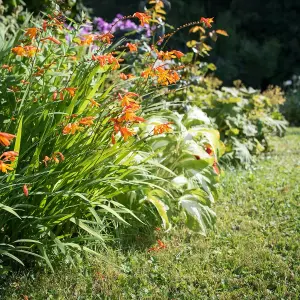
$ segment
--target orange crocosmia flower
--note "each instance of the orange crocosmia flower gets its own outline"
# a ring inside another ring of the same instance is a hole
[[[154,70],[156,70],[156,75],[158,79],[158,83],[162,85],[166,85],[173,84],[180,80],[180,78],[177,72],[173,70],[167,70],[162,67],[158,67]]]
[[[145,119],[141,117],[135,115],[134,111],[128,109],[126,110],[125,110],[124,114],[120,119],[120,121],[135,122],[145,122]]]
[[[2,65],[1,68],[3,69],[7,69],[10,73],[12,70],[13,66],[6,65]]]
[[[158,251],[162,249],[165,249],[167,247],[165,243],[164,244],[161,240],[157,240],[157,242],[158,246],[152,247],[148,249],[148,252]]]
[[[157,251],[160,249],[157,247],[152,247],[148,249],[148,252],[152,252]]]
[[[29,84],[30,82],[23,80],[20,81],[20,82],[25,85]]]
[[[158,52],[157,53],[158,59],[163,60],[170,60],[174,57],[172,52],[167,52],[169,51],[163,52],[165,51],[160,51]]]
[[[148,15],[144,13],[136,12],[133,16],[139,19],[141,26],[144,26],[145,24],[149,24],[150,19],[151,21],[151,16]]]
[[[78,88],[68,87],[69,88],[64,88],[64,90],[66,90],[69,94],[72,98],[73,96],[74,98],[75,92]]]
[[[3,159],[3,161],[11,161],[11,162],[15,161],[16,157],[20,154],[18,152],[12,151],[6,151],[8,152],[4,152],[0,157],[0,159]]]
[[[38,69],[37,72],[33,73],[33,76],[42,76],[44,74],[45,70],[39,67],[36,68]]]
[[[162,249],[166,248],[166,246],[161,240],[157,240],[157,242],[159,246],[160,249]]]
[[[43,42],[48,40],[56,44],[60,45],[61,43],[59,40],[54,37],[51,36],[41,39],[42,43]]]
[[[17,136],[8,133],[2,132],[0,132],[0,144],[6,147],[10,145],[10,141],[16,137]]]
[[[114,39],[114,35],[108,32],[108,33],[103,34],[98,36],[97,38],[103,42],[109,44],[113,43],[112,42],[113,37]]]
[[[156,125],[154,128],[154,135],[163,134],[163,133],[172,131],[172,127],[170,126],[171,122],[168,122],[168,123]]]
[[[170,70],[169,72],[169,76],[168,81],[169,79],[169,84],[175,84],[178,80],[179,82],[180,78],[179,74],[175,71]]]
[[[55,100],[57,99],[58,92],[57,91],[53,92],[53,94],[52,99]]]
[[[97,61],[98,61],[101,67],[104,67],[102,66],[106,65],[106,55],[97,55],[99,56],[92,55],[92,60]]]
[[[120,129],[119,129],[124,139],[124,141],[127,141],[129,137],[134,135],[136,133],[133,130],[129,129],[126,127],[120,127]]]
[[[25,54],[26,52],[25,56],[30,57],[34,56],[39,50],[38,48],[30,45],[28,46],[24,46]]]
[[[139,104],[135,102],[131,102],[131,103],[128,104],[130,105],[123,107],[127,110],[136,111],[140,109],[140,105]]]
[[[48,21],[44,20],[43,21],[42,27],[44,32],[45,32],[48,26]]]
[[[11,86],[8,90],[14,92],[15,93],[19,91],[20,89],[19,88],[15,86]],[[17,100],[17,102],[18,102],[18,101]]]
[[[87,126],[93,125],[94,124],[93,121],[95,118],[96,117],[89,116],[87,117],[82,118],[79,122],[79,124]]]
[[[117,143],[116,142],[115,136],[116,135],[112,134],[111,141],[113,145]]]
[[[215,22],[214,21],[213,19],[215,18],[207,18],[201,17],[200,22],[204,23],[208,28],[211,28],[212,27],[211,23]]]
[[[0,162],[0,171],[4,173],[7,173],[8,170],[13,170],[13,169],[10,164],[8,164],[4,163],[1,159]]]
[[[109,55],[97,55],[99,56],[92,55],[92,60],[97,61],[98,61],[101,67],[102,67],[108,64],[110,65],[114,65],[112,66],[112,70],[115,70],[119,68],[120,66],[117,58],[116,58],[111,54],[107,54]]]
[[[111,121],[114,122],[114,130],[117,134],[120,130],[120,124],[118,120],[119,119],[112,118]]]
[[[151,77],[155,76],[153,69],[149,67],[150,68],[148,68],[141,73],[141,76],[145,78]]]
[[[47,167],[47,162],[52,160],[51,159],[51,158],[47,156],[46,155],[42,161],[43,163],[44,161],[45,167]]]
[[[171,51],[173,52],[175,56],[179,59],[183,56],[184,56],[184,53],[181,53],[183,52],[176,50]]]
[[[59,93],[60,99],[60,100],[64,100],[64,95],[62,91]]]
[[[94,40],[95,36],[92,34],[87,34],[89,35],[84,35],[81,40],[80,45],[91,45]]]
[[[53,161],[57,164],[59,163],[59,160],[53,153],[52,157]]]
[[[121,100],[121,105],[122,107],[126,107],[130,106],[131,103],[136,103],[136,101],[132,98],[130,97],[138,97],[139,95],[135,93],[130,92],[126,93],[122,98],[121,94],[118,94],[119,99]]]
[[[35,53],[39,51],[40,50],[36,47],[29,45],[27,46],[23,46],[25,47],[19,46],[15,46],[17,47],[12,48],[12,52],[16,54],[16,55],[23,56],[32,57]]]
[[[227,36],[228,37],[229,36],[228,33],[224,30],[218,29],[220,30],[216,30],[216,33],[220,35]]]
[[[63,134],[65,135],[70,134],[75,134],[77,130],[79,130],[83,128],[81,127],[80,127],[78,122],[74,122],[76,123],[70,123],[65,126],[63,130]]]
[[[25,184],[23,187],[23,192],[26,197],[28,197],[29,193],[27,185]]]
[[[52,155],[52,159],[53,159],[55,163],[59,163],[60,162],[58,158],[57,157],[58,154],[61,160],[62,161],[66,160],[65,159],[64,155],[60,152],[56,152]],[[50,160],[51,160],[47,155],[45,158],[47,157],[47,161]]]
[[[130,52],[136,52],[137,50],[137,45],[132,43],[127,43],[126,46],[127,47],[129,48]]]
[[[17,55],[22,56],[26,56],[26,52],[22,46],[17,46],[13,48],[12,47],[12,52]]]
[[[30,39],[32,39],[36,37],[38,32],[38,29],[34,27],[32,28],[28,28],[25,33],[25,36],[29,36]]]
[[[91,107],[98,107],[101,105],[94,100],[95,99],[90,99],[91,105]]]
[[[216,162],[216,160],[213,164],[213,168],[216,174],[219,175],[220,173],[220,171]]]
[[[60,152],[55,152],[54,155],[59,155],[61,160],[62,161],[66,160],[65,159],[64,155]]]
[[[135,77],[135,76],[131,74],[127,74],[121,73],[120,76],[121,79],[124,80],[130,79]]]
[[[119,60],[112,55],[108,55],[108,56],[107,60],[108,64],[112,65],[112,70],[118,70],[116,69],[120,68],[119,61],[121,61],[119,58]]]
[[[122,73],[118,76],[123,80],[127,80],[128,78],[126,74]]]
[[[169,51],[163,52],[165,51],[159,51],[159,52],[156,50],[157,55],[159,59],[164,61],[165,60],[170,60],[174,58],[178,58],[179,59],[183,56],[185,55],[180,51],[175,50]]]
[[[139,97],[139,94],[132,92],[128,92],[124,95],[131,97]]]
[[[130,79],[135,77],[135,76],[131,74],[127,74],[121,73],[120,76],[121,79],[125,80]]]

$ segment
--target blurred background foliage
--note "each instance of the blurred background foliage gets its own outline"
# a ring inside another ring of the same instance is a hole
[[[198,20],[200,16],[215,17],[216,25],[229,33],[230,38],[216,44],[209,59],[217,65],[216,75],[222,79],[225,84],[231,84],[233,80],[240,79],[247,85],[257,88],[265,88],[270,84],[280,84],[294,74],[300,72],[300,1],[290,0],[266,0],[262,2],[258,0],[249,1],[245,0],[169,0],[171,7],[168,13],[169,23],[176,27],[193,20]],[[144,1],[134,0],[83,0],[86,5],[93,8],[95,15],[111,18],[118,12],[129,14],[143,6]],[[186,39],[187,31],[183,31],[172,41],[182,48]]]
[[[194,20],[199,20],[200,16],[214,17],[217,27],[225,30],[230,34],[230,39],[222,39],[222,43],[216,43],[211,51],[210,56],[202,59],[213,63],[218,67],[214,74],[222,80],[225,85],[232,85],[233,81],[239,79],[247,86],[264,90],[270,85],[277,85],[282,86],[285,81],[289,80],[296,74],[300,74],[300,1],[292,0],[267,0],[263,1],[255,0],[250,1],[246,0],[163,0],[168,14],[168,23],[176,27]],[[64,8],[67,15],[74,17],[84,11],[92,17],[101,17],[107,21],[112,21],[118,13],[129,15],[136,11],[142,11],[146,4],[147,0],[57,0],[60,6]],[[22,16],[20,12],[20,6],[25,6],[27,10],[36,14],[52,9],[52,0],[0,0],[0,20],[2,14],[10,14],[18,12],[18,17],[22,22]],[[299,116],[295,118],[294,106],[298,107],[300,102],[293,86],[292,100],[288,99],[285,110],[288,114],[287,119],[293,124],[299,123]],[[188,29],[181,31],[172,38],[170,47],[186,51],[186,45]],[[287,92],[291,95],[290,86]]]
[[[300,73],[300,1],[290,0],[266,0],[262,2],[258,0],[249,1],[245,0],[165,0],[169,23],[176,27],[193,20],[198,20],[200,16],[215,17],[217,26],[227,31],[231,39],[224,39],[221,43],[217,43],[208,60],[213,61],[217,67],[216,75],[226,84],[231,84],[233,80],[240,79],[248,86],[265,89],[270,84],[281,84],[285,80],[290,79],[292,75]],[[145,5],[146,0],[59,0],[60,5],[64,6],[72,16],[86,7],[92,16],[100,16],[109,21],[113,19],[117,13],[130,14],[138,10],[142,10]],[[36,13],[47,10],[51,5],[51,0],[24,0],[28,10]],[[172,42],[176,44],[177,48],[184,50],[187,31],[181,31]],[[22,0],[2,0],[3,4],[8,4],[11,12]]]

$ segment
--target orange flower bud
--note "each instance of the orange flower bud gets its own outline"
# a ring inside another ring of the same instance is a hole
[[[29,193],[27,185],[25,184],[23,187],[23,192],[26,197],[28,197]]]

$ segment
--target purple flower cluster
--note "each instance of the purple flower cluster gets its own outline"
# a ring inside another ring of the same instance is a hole
[[[80,28],[79,33],[81,35],[87,35],[92,33],[93,31],[93,24],[91,23],[87,23],[83,24]]]
[[[96,27],[97,30],[102,33],[106,33],[110,31],[113,33],[118,31],[121,30],[132,31],[136,31],[140,32],[145,31],[146,36],[150,38],[151,34],[150,26],[147,24],[143,27],[136,24],[132,21],[127,19],[123,20],[120,20],[124,17],[122,16],[124,15],[118,14],[111,23],[106,22],[103,18],[99,17],[94,19],[94,23]]]
[[[124,16],[118,13],[114,19],[113,19],[111,23],[104,21],[104,19],[100,17],[95,18],[93,22],[87,22],[81,25],[79,31],[79,37],[82,37],[86,35],[93,34],[102,34],[110,32],[113,34],[118,31],[124,31],[131,32],[135,31],[143,34],[147,37],[151,37],[151,29],[155,31],[155,27],[151,28],[148,23],[143,26],[138,25],[132,21],[128,19],[121,20]],[[70,30],[75,29],[71,26],[66,24],[66,28]],[[66,40],[70,43],[70,36],[68,33],[66,36]]]

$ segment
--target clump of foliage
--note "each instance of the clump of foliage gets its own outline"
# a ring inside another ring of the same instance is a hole
[[[222,160],[230,164],[234,164],[238,163],[243,165],[248,166],[252,163],[255,156],[261,153],[269,150],[268,138],[270,134],[275,134],[279,136],[283,135],[286,129],[286,122],[283,117],[279,112],[278,106],[284,100],[281,96],[280,100],[276,98],[277,94],[273,89],[268,90],[265,94],[261,94],[260,91],[254,90],[250,88],[248,89],[242,86],[238,86],[231,88],[223,87],[218,90],[212,90],[212,93],[204,100],[206,107],[204,111],[212,118],[219,129],[222,139],[226,146],[226,153]]]
[[[176,66],[184,54],[176,50],[166,51],[155,43],[149,46],[128,42],[125,37],[115,42],[113,32],[81,34],[81,26],[58,11],[38,19],[33,19],[30,26],[17,32],[14,38],[4,44],[0,61],[0,199],[0,266],[11,260],[22,264],[29,254],[44,259],[52,270],[51,257],[62,255],[72,262],[72,254],[81,251],[97,254],[96,247],[104,244],[120,226],[128,226],[133,219],[152,225],[153,219],[161,218],[165,230],[171,229],[170,217],[184,211],[189,227],[203,234],[214,224],[215,218],[211,205],[215,197],[220,173],[218,161],[224,150],[218,131],[214,129],[201,110],[192,106],[184,112],[175,112],[163,103],[158,104],[153,101],[180,82],[180,73]],[[127,73],[125,61],[140,50],[148,66],[134,74]],[[157,22],[159,6],[155,3],[154,8],[145,13],[138,12],[122,19],[138,19],[141,26]]]
[[[300,77],[296,75],[295,74],[291,80],[285,82],[286,86],[286,101],[283,106],[281,110],[283,114],[289,123],[294,126],[300,126]]]
[[[254,162],[254,158],[261,153],[269,150],[268,138],[272,133],[281,136],[285,133],[287,123],[277,109],[278,104],[272,104],[272,99],[256,90],[243,87],[235,87],[231,88],[225,87],[209,90],[197,86],[193,86],[186,92],[184,92],[184,96],[187,102],[201,107],[212,120],[221,135],[221,139],[225,144],[226,152],[222,159],[226,164],[233,165],[240,164],[245,166],[249,166]]]
[[[191,53],[181,61],[186,65],[183,75],[184,85],[181,92],[169,96],[170,101],[183,103],[186,105],[195,105],[201,108],[213,121],[221,136],[221,140],[225,143],[226,149],[226,154],[222,157],[223,162],[232,165],[240,164],[248,167],[253,161],[254,157],[260,153],[268,150],[268,135],[275,134],[282,136],[285,131],[287,123],[279,111],[279,106],[283,104],[285,99],[281,90],[277,87],[270,87],[262,95],[260,91],[244,87],[241,81],[237,80],[234,88],[222,87],[222,82],[209,72],[217,70],[213,64],[200,63],[198,58],[209,53],[212,49],[206,42],[208,35],[204,28],[196,26],[191,28],[190,32],[194,34],[196,33],[200,35],[198,40],[192,40],[187,43],[188,47],[192,48],[194,54]],[[220,35],[227,36],[227,32],[219,29],[208,34],[215,41]]]

